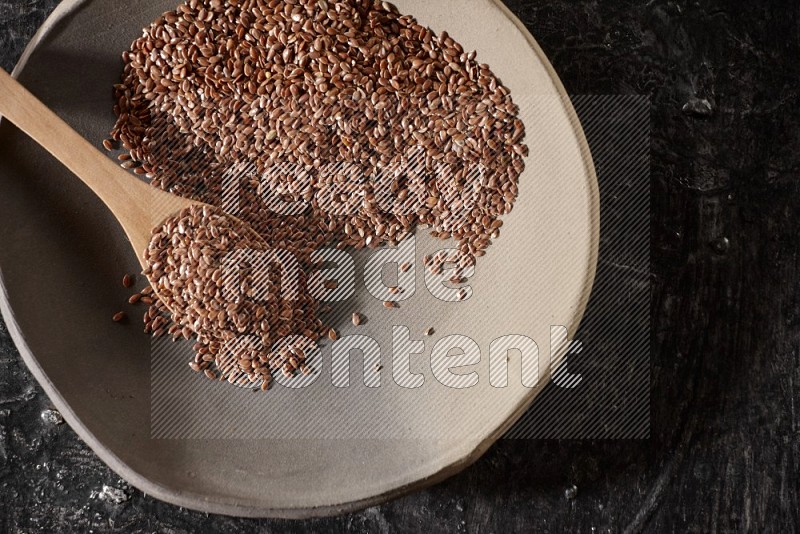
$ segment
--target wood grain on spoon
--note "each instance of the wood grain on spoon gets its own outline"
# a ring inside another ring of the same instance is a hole
[[[116,163],[93,146],[7,73],[0,68],[0,115],[14,124],[49,152],[85,183],[108,207],[121,224],[142,266],[146,267],[142,255],[149,243],[153,228],[188,206],[202,204],[188,200],[152,187],[119,167]]]

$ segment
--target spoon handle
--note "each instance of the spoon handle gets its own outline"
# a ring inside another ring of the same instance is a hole
[[[0,114],[28,135],[69,169],[100,197],[118,217],[123,217],[129,202],[124,202],[126,196],[130,201],[130,195],[139,195],[147,185],[128,175],[110,159],[93,146],[6,72],[0,68]]]
[[[152,187],[123,170],[112,160],[93,146],[6,72],[0,68],[0,115],[14,124],[55,157],[85,183],[106,205],[116,217],[125,231],[141,264],[141,254],[149,241],[152,228],[169,216],[194,203],[190,201]]]

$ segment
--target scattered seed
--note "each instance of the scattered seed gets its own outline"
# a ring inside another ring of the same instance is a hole
[[[388,309],[398,308],[399,307],[397,303],[392,301],[385,301],[384,303],[384,307]]]
[[[409,263],[403,263],[400,267],[401,271],[404,272],[408,272],[411,268],[411,264]]]
[[[134,304],[138,303],[141,299],[142,295],[138,293],[133,295],[128,299],[129,304]]]
[[[123,278],[122,283],[125,288],[129,288],[133,286],[135,280],[133,276],[129,274],[125,274]]]
[[[127,315],[125,312],[121,311],[121,312],[116,313],[112,318],[114,322],[121,322],[127,319]]]
[[[432,336],[435,332],[434,328],[432,326],[425,331],[425,336]]]
[[[354,326],[360,326],[362,323],[362,318],[360,314],[358,313],[353,313],[352,318],[352,322]]]
[[[335,341],[338,339],[338,335],[335,329],[331,328],[328,332],[328,336],[331,340]]]

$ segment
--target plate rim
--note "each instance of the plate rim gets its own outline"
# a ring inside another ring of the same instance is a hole
[[[428,476],[367,498],[336,504],[312,507],[269,508],[211,500],[201,495],[164,486],[138,473],[95,437],[74,412],[44,371],[30,348],[10,306],[4,275],[0,266],[0,311],[13,341],[24,363],[72,429],[109,468],[143,493],[170,504],[198,511],[238,517],[261,518],[305,519],[335,515],[356,511],[383,503],[436,484],[459,473],[477,461],[528,409],[547,382],[543,381],[524,398],[510,416],[467,454]],[[580,149],[590,202],[588,263],[580,296],[567,331],[573,336],[584,316],[595,280],[599,253],[600,219],[599,186],[591,151],[582,126],[564,85],[546,55],[524,23],[500,0],[482,0],[499,10],[522,34],[548,74],[559,96]],[[11,74],[16,79],[27,64],[32,54],[54,27],[65,17],[92,0],[62,0],[45,20],[25,48]]]

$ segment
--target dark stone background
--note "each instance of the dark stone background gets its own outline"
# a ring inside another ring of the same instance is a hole
[[[49,403],[20,360],[4,326],[0,326],[0,531],[280,532],[603,532],[632,531],[673,532],[743,531],[788,533],[799,530],[800,408],[800,304],[797,230],[800,219],[800,106],[800,5],[794,2],[577,0],[506,0],[542,45],[571,94],[646,94],[652,98],[652,335],[651,439],[642,441],[500,441],[472,468],[442,484],[379,507],[341,517],[303,522],[234,519],[191,512],[156,501],[126,486],[98,460],[67,426],[49,423],[40,416]],[[57,2],[53,0],[0,0],[0,66],[11,69],[31,36]]]

